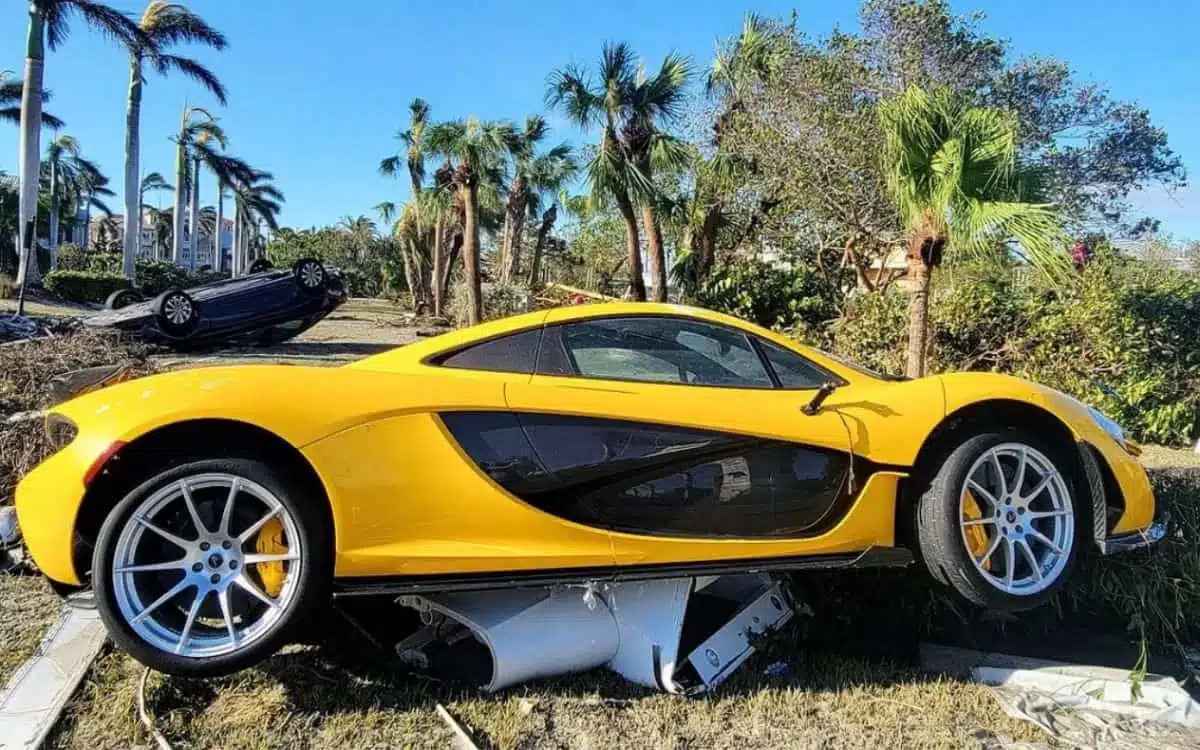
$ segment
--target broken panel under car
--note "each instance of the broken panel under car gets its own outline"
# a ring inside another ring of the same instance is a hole
[[[783,585],[767,574],[728,575],[534,588],[518,588],[400,597],[398,603],[419,613],[421,628],[395,645],[398,658],[413,671],[474,683],[491,692],[529,680],[605,667],[638,684],[676,694],[699,694],[719,684],[753,653],[755,638],[788,622],[794,611]]]

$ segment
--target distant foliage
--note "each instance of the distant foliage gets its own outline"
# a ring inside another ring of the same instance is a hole
[[[1073,287],[1055,290],[1034,284],[1022,289],[998,279],[968,279],[935,290],[936,304],[932,305],[930,371],[980,370],[1009,373],[1042,383],[1093,404],[1115,418],[1141,442],[1188,446],[1196,441],[1200,420],[1200,277],[1109,254],[1098,255]],[[901,372],[907,298],[899,292],[858,296],[847,305],[845,315],[834,329],[833,350],[884,371]]]
[[[186,270],[169,261],[145,258],[137,258],[136,263],[136,285],[143,296],[150,297],[172,288],[186,288],[194,283]]]
[[[399,245],[392,239],[330,227],[312,230],[281,229],[267,247],[267,255],[275,265],[285,267],[302,257],[316,257],[328,266],[340,269],[347,292],[352,297],[400,296],[407,289]]]
[[[528,311],[531,293],[528,287],[516,284],[486,283],[482,285],[482,321],[497,319]],[[463,326],[467,325],[468,315],[466,287],[465,281],[459,279],[450,290],[452,295],[448,310],[451,318],[456,325]]]

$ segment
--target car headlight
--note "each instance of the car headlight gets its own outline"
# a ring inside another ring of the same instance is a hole
[[[1087,408],[1090,415],[1095,422],[1103,431],[1109,435],[1120,445],[1124,447],[1127,443],[1123,430],[1120,425],[1112,419],[1093,407],[1089,406]]]

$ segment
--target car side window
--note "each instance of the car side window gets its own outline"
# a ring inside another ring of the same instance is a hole
[[[760,338],[758,341],[771,367],[779,381],[781,389],[817,389],[826,382],[832,380],[831,376],[823,371],[803,357],[778,345]]]
[[[497,338],[464,348],[443,357],[433,363],[448,368],[526,374],[532,374],[543,329],[538,328]]]
[[[562,341],[578,375],[588,378],[626,380],[747,388],[772,388],[773,383],[749,338],[743,333],[699,322],[676,318],[648,316],[591,320],[565,325],[562,329]]]

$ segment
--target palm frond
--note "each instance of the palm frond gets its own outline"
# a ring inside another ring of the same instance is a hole
[[[227,95],[225,87],[213,72],[197,61],[181,56],[166,54],[153,56],[154,67],[162,74],[172,70],[177,70],[203,86],[223,105],[227,104]]]
[[[141,26],[159,47],[181,43],[196,43],[205,45],[221,51],[229,44],[224,34],[211,26],[198,15],[182,4],[153,0],[142,15]]]
[[[76,13],[94,30],[105,36],[118,41],[129,48],[153,48],[153,42],[137,23],[124,13],[101,3],[90,0],[57,0],[52,4],[45,4],[43,12],[46,21],[48,46],[55,51],[69,36],[68,14]]]

